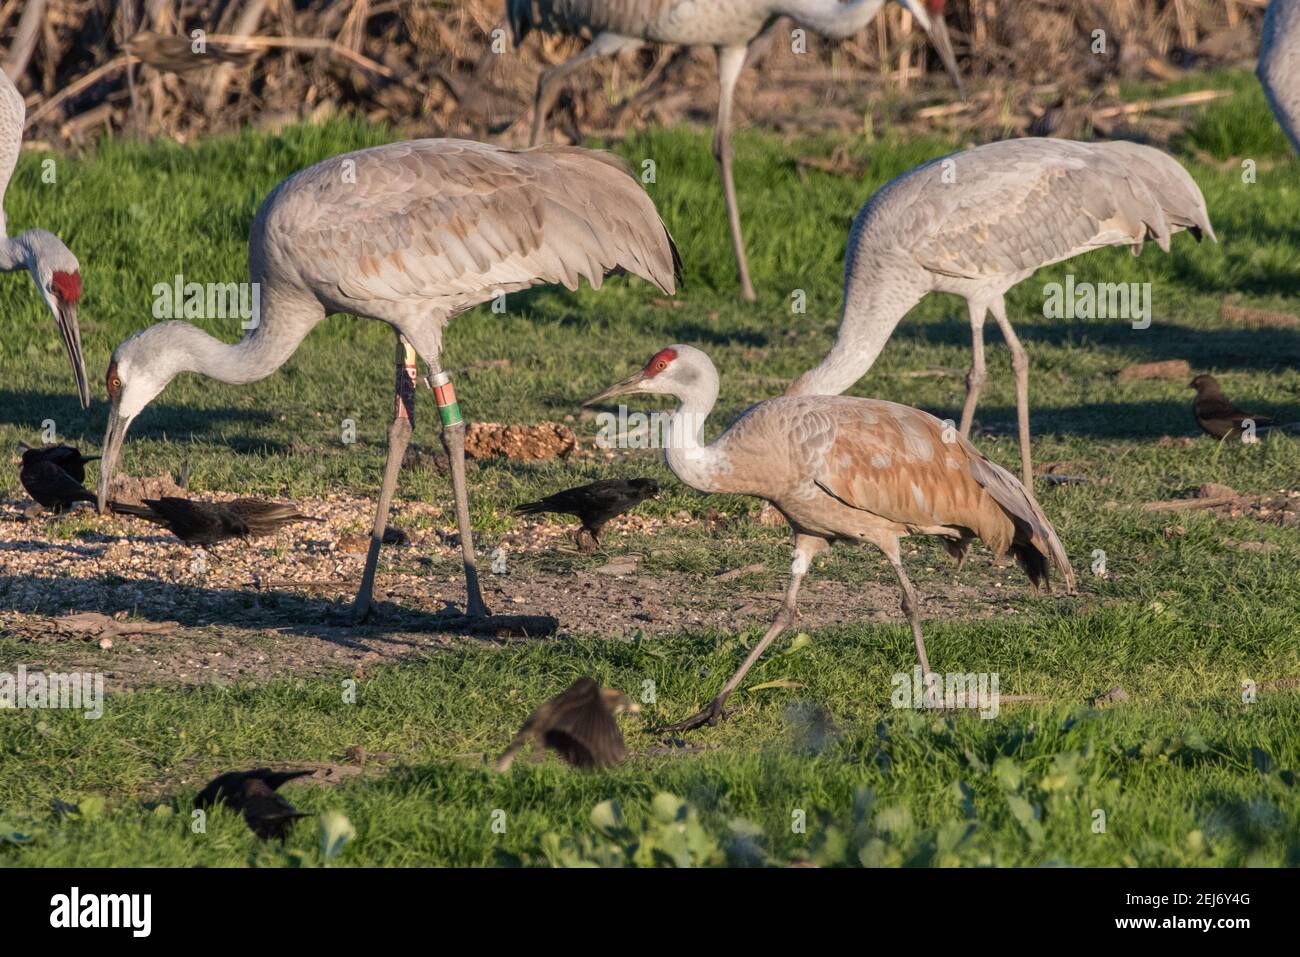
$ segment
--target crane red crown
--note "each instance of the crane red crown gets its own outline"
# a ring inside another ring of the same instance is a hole
[[[946,0],[927,0],[926,6],[927,5],[929,12],[936,14],[942,14]]]
[[[65,302],[69,304],[75,304],[80,297],[82,286],[82,281],[79,273],[72,273],[56,271],[52,275],[51,283],[57,295]]]
[[[676,350],[670,347],[661,350],[650,359],[643,371],[643,375],[648,378],[653,377],[666,369],[668,365],[679,355]]]

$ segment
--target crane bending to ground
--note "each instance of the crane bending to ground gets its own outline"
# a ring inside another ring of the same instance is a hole
[[[89,408],[90,398],[77,318],[77,305],[83,284],[78,259],[57,236],[43,229],[30,229],[14,237],[8,237],[3,201],[20,153],[25,120],[25,101],[5,72],[0,69],[0,271],[9,272],[26,269],[32,277],[43,299],[53,315],[71,363],[82,408]]]
[[[753,42],[783,15],[831,40],[843,40],[860,31],[874,18],[886,0],[624,0],[507,0],[507,13],[516,46],[532,31],[573,34],[586,29],[595,35],[591,43],[568,61],[543,71],[536,89],[530,145],[537,145],[549,111],[566,77],[589,60],[636,49],[648,42],[713,46],[717,52],[720,89],[714,148],[721,175],[742,296],[747,302],[756,299],[749,274],[733,177],[731,135],[734,92]],[[962,84],[942,13],[944,0],[899,0],[926,30],[960,91]]]
[[[1257,73],[1271,107],[1279,123],[1288,136],[1295,150],[1300,154],[1300,0],[1270,0],[1265,12],[1258,60]]]
[[[470,141],[431,139],[389,144],[325,160],[282,181],[263,202],[249,232],[249,274],[260,287],[261,314],[241,341],[231,346],[180,320],[156,324],[127,339],[115,349],[106,377],[111,406],[103,450],[97,502],[103,510],[123,440],[132,421],[177,373],[197,372],[226,383],[242,384],[263,379],[286,362],[310,330],[333,312],[386,321],[398,336],[396,400],[372,540],[354,611],[359,619],[369,610],[378,553],[403,456],[413,430],[417,355],[426,365],[442,421],[442,440],[450,461],[467,587],[467,614],[488,615],[479,590],[465,479],[464,424],[449,375],[440,366],[444,328],[451,318],[498,295],[545,283],[561,283],[574,290],[583,276],[596,289],[612,271],[633,272],[673,295],[680,268],[676,247],[646,193],[615,157],[570,146],[514,151]]]
[[[1131,245],[1135,256],[1149,239],[1168,253],[1172,234],[1182,230],[1215,239],[1203,196],[1193,179],[1177,161],[1157,149],[1128,142],[1086,143],[1053,139],[1025,138],[991,143],[928,162],[895,178],[879,190],[854,218],[847,244],[843,306],[836,342],[824,360],[793,383],[785,395],[836,395],[848,389],[870,369],[900,320],[925,295],[934,291],[953,293],[966,299],[972,336],[973,359],[960,424],[960,436],[968,439],[977,402],[986,378],[983,333],[986,314],[992,312],[1013,357],[1023,484],[1032,492],[1028,391],[1028,357],[1006,316],[1004,294],[1040,268],[1104,246]]]
[[[700,713],[662,730],[685,731],[718,720],[726,699],[776,636],[794,621],[799,586],[813,558],[837,540],[874,544],[886,557],[896,573],[923,676],[932,689],[932,677],[921,629],[917,597],[901,563],[900,539],[912,533],[939,536],[960,566],[973,539],[978,537],[999,556],[1011,551],[1035,585],[1047,581],[1050,563],[1064,575],[1070,593],[1076,588],[1073,570],[1052,526],[1030,494],[1011,474],[982,455],[967,441],[928,413],[890,402],[842,396],[779,397],[755,404],[713,444],[703,444],[703,427],[718,397],[719,376],[707,354],[686,344],[661,349],[640,371],[583,403],[588,405],[630,393],[673,395],[679,404],[669,421],[664,453],[668,466],[681,481],[702,492],[752,495],[767,500],[782,514],[793,530],[792,577],[784,600],[769,629],[711,703]]]

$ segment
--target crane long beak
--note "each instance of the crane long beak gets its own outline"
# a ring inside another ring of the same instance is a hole
[[[594,405],[616,396],[635,393],[640,391],[639,386],[645,378],[644,370],[640,370],[627,378],[581,403],[585,407]]]
[[[55,318],[69,358],[71,363],[82,408],[90,408],[90,394],[83,356],[75,304],[60,303],[54,308]]]
[[[939,55],[945,69],[956,87],[961,98],[966,99],[964,83],[957,65],[955,54],[942,12],[930,15],[919,0],[902,0],[903,5],[907,8],[925,31]]]
[[[100,514],[104,513],[108,498],[108,493],[126,433],[131,421],[119,413],[116,400],[109,412],[109,419],[101,451],[97,501],[97,509]]]

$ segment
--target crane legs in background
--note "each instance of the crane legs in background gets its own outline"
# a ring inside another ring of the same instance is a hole
[[[736,259],[742,300],[753,302],[756,298],[750,279],[735,189],[732,165],[733,155],[731,140],[732,110],[736,85],[746,63],[749,48],[743,46],[717,47],[720,95],[714,146],[714,153],[718,162],[723,185],[734,254]]]
[[[1004,297],[998,296],[987,302],[968,301],[969,318],[972,332],[972,367],[967,379],[967,390],[959,430],[962,437],[969,439],[976,405],[986,378],[983,331],[986,312],[992,312],[1011,354],[1016,393],[1018,431],[1022,471],[1022,481],[1032,498],[1034,488],[1032,467],[1028,399],[1029,357],[1007,318]]]
[[[397,338],[394,416],[388,431],[388,448],[372,535],[361,584],[353,606],[353,620],[362,621],[370,611],[379,554],[401,466],[414,428],[417,358],[414,348],[400,334]],[[490,614],[481,597],[469,518],[464,456],[464,426],[449,375],[437,371],[431,378],[443,423],[442,441],[450,462],[466,578],[467,594],[466,613],[474,618]]]
[[[617,54],[626,50],[634,50],[644,45],[641,40],[610,33],[601,33],[584,49],[569,59],[542,72],[536,89],[532,129],[529,143],[530,147],[537,146],[545,126],[546,117],[560,91],[563,79],[589,60]]]

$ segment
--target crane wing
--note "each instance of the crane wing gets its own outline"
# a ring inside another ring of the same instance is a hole
[[[671,295],[681,271],[676,248],[647,194],[615,157],[568,146],[515,151],[467,141],[420,140],[387,145],[331,158],[286,180],[268,198],[254,225],[249,259],[264,257],[292,265],[306,285],[330,302],[423,301],[452,315],[504,292],[541,283],[560,283],[573,290],[583,277],[597,289],[607,274],[623,271],[638,274]]]
[[[1106,245],[1140,245],[1150,238],[1168,252],[1171,234],[1185,228],[1214,235],[1200,190],[1178,163],[1158,150],[1130,143],[1091,144],[1032,138],[993,143],[937,160],[904,175],[903,194],[888,201],[890,208],[911,199],[904,216],[914,259],[931,272],[962,278],[1015,275]]]

